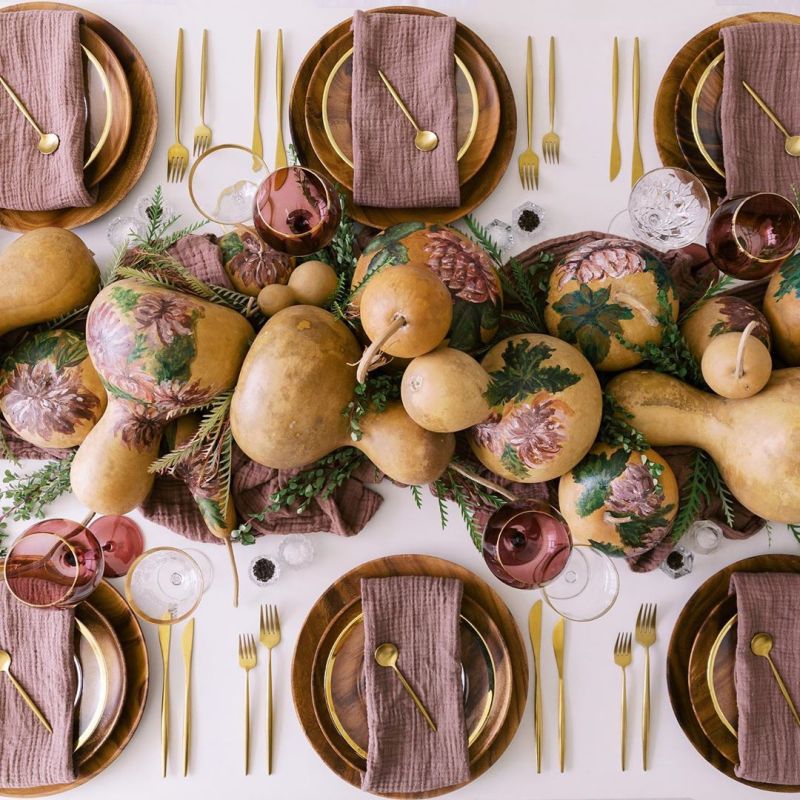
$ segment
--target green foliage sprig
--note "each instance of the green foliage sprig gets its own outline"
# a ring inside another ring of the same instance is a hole
[[[633,415],[626,410],[608,393],[603,392],[603,411],[601,423],[597,438],[600,442],[621,447],[626,453],[637,452],[643,452],[651,448],[645,436],[630,424],[629,420],[633,419]]]
[[[162,188],[159,184],[155,189],[150,203],[144,211],[148,221],[147,229],[143,236],[134,237],[133,242],[134,246],[144,246],[164,252],[174,245],[177,241],[185,236],[193,233],[206,224],[204,220],[195,222],[180,228],[175,228],[181,217],[177,214],[166,215]]]
[[[360,441],[363,435],[360,423],[363,417],[370,411],[381,413],[385,410],[388,402],[400,397],[400,375],[368,375],[365,383],[356,383],[353,398],[341,412],[348,420],[350,436],[353,441]]]
[[[679,323],[683,323],[698,310],[703,303],[725,292],[735,284],[734,278],[728,275],[720,273],[715,281],[710,284],[699,298],[680,315]]]

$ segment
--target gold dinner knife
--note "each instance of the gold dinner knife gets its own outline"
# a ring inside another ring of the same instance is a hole
[[[254,154],[253,163],[253,171],[257,172],[262,168],[263,162],[263,144],[260,124],[261,65],[261,48],[262,34],[261,29],[257,29],[256,34],[256,38],[254,62],[254,117],[252,150]]]
[[[160,624],[158,629],[163,669],[161,735],[162,733],[162,777],[166,777],[167,771],[169,732],[169,655],[171,639],[171,624]]]
[[[631,180],[633,186],[644,173],[643,162],[639,142],[640,79],[640,70],[639,39],[635,36],[634,43],[632,80],[633,86],[633,149],[632,172]]]
[[[185,627],[182,634],[181,642],[184,664],[184,714],[183,737],[183,772],[184,778],[188,773],[188,768],[191,726],[191,672],[195,621],[192,617]]]
[[[282,31],[279,27],[277,34],[276,53],[276,94],[277,116],[277,134],[275,164],[275,169],[283,168],[287,166],[287,159],[283,136],[282,125],[283,70],[283,52]]]
[[[535,680],[534,697],[534,720],[536,755],[537,773],[541,773],[542,749],[542,702],[541,679],[541,637],[542,615],[542,600],[538,600],[532,606],[529,615],[529,633],[533,655]]]
[[[560,757],[560,772],[565,772],[565,744],[566,730],[563,668],[564,652],[564,639],[565,619],[560,617],[553,630],[553,645],[558,675],[558,722]]]
[[[618,176],[621,166],[621,154],[617,123],[618,111],[619,57],[618,38],[614,36],[612,59],[612,122],[610,168],[609,178],[611,182]]]

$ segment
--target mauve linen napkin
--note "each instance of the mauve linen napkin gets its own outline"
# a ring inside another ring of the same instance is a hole
[[[362,579],[361,592],[365,632],[365,669],[369,742],[366,772],[362,784],[362,790],[379,793],[402,793],[431,791],[469,781],[470,773],[460,660],[460,611],[463,586],[459,580],[420,576]],[[429,712],[437,727],[435,734],[429,727],[391,669],[379,666],[374,659],[375,648],[386,642],[397,644],[399,651],[398,666]]]
[[[762,97],[790,132],[800,133],[800,26],[783,23],[756,23],[747,25],[724,27],[721,31],[725,53],[721,119],[727,195],[731,197],[762,191],[778,193],[793,199],[792,186],[800,187],[800,160],[787,154],[784,149],[785,138],[759,107],[742,85],[744,80]]]
[[[738,628],[735,665],[735,681],[738,712],[738,738],[739,762],[735,773],[743,779],[773,784],[800,785],[800,731],[773,677],[767,659],[752,654],[750,647],[751,638],[758,632],[770,633],[774,642],[771,656],[796,704],[800,704],[800,626],[797,621],[800,610],[800,575],[775,573],[736,573],[731,576],[730,590],[737,598]]]
[[[359,205],[392,208],[425,207],[458,207],[460,202],[457,150],[457,114],[454,57],[456,18],[443,16],[434,17],[413,14],[367,13],[356,11],[353,20],[354,44],[352,83],[352,122],[354,165],[354,200]],[[430,152],[421,152],[414,146],[414,130],[379,77],[378,70],[383,71],[420,127],[434,131],[439,137],[438,147]]]
[[[2,583],[0,589],[0,647],[12,655],[12,673],[30,695],[52,727],[52,734],[48,733],[20,697],[6,676],[0,676],[0,789],[19,788],[54,785],[74,781],[73,754],[73,707],[76,691],[76,678],[73,656],[74,611],[67,609],[35,609],[19,603]]]
[[[38,136],[4,90],[0,92],[0,207],[14,210],[37,211],[93,205],[95,194],[86,189],[83,178],[84,146],[86,111],[84,94],[83,65],[79,34],[81,15],[78,11],[34,10],[0,13],[0,73],[28,110],[41,129],[59,135],[60,147],[51,155],[42,155],[37,148]]]

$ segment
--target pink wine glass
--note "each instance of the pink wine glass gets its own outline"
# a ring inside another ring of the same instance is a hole
[[[137,523],[125,515],[108,515],[97,518],[89,524],[89,528],[102,547],[105,563],[105,576],[113,578],[122,577],[126,575],[131,565],[144,550],[144,544],[142,532]]]

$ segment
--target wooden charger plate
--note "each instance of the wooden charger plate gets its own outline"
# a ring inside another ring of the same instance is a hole
[[[368,732],[364,677],[364,633],[361,597],[356,597],[331,622],[317,647],[312,668],[313,673],[312,694],[317,721],[330,744],[349,765],[362,772],[366,770],[366,751],[368,747]],[[512,679],[508,649],[497,627],[480,605],[465,595],[462,600],[461,615],[461,659],[464,673],[465,705],[465,721],[469,739],[470,763],[476,762],[482,756],[502,729],[511,699]],[[334,713],[342,729],[337,726]]]
[[[52,2],[30,2],[1,8],[0,12],[40,9],[78,10],[83,16],[85,25],[101,37],[110,48],[121,64],[130,93],[132,106],[136,111],[131,120],[130,131],[123,153],[113,168],[97,185],[98,195],[94,205],[84,208],[74,208],[37,212],[0,209],[0,227],[21,232],[48,226],[73,228],[90,223],[114,208],[131,190],[144,172],[155,145],[158,123],[158,109],[154,85],[148,69],[139,52],[125,35],[108,21],[93,13],[74,6]]]
[[[365,563],[347,573],[328,588],[312,607],[299,633],[292,663],[292,688],[294,704],[301,726],[313,748],[331,770],[356,788],[361,788],[363,773],[347,762],[330,743],[321,728],[315,712],[313,695],[317,688],[315,684],[314,660],[318,644],[339,613],[360,595],[361,578],[388,577],[406,575],[421,575],[456,578],[464,583],[464,596],[482,608],[496,626],[507,649],[507,658],[495,661],[496,673],[509,670],[511,678],[510,700],[505,718],[497,735],[480,758],[471,763],[471,781],[484,773],[503,753],[513,738],[525,708],[528,680],[528,665],[525,647],[518,628],[510,612],[498,595],[481,579],[466,569],[449,561],[425,555],[403,555],[386,557]],[[397,795],[403,797],[423,798],[442,795],[458,787],[450,787],[432,792]]]
[[[747,24],[755,22],[785,22],[800,23],[800,17],[779,12],[751,12],[724,19],[704,29],[683,45],[673,58],[660,83],[654,106],[654,130],[656,145],[663,165],[680,167],[692,170],[692,166],[683,155],[678,138],[677,127],[685,131],[687,122],[681,119],[680,124],[676,119],[676,109],[683,79],[697,57],[719,38],[719,32],[723,27]],[[719,190],[706,186],[713,192]],[[684,99],[681,107],[686,107]]]
[[[353,156],[351,119],[352,61],[353,35],[351,30],[335,42],[320,59],[312,74],[306,98],[306,130],[315,153],[335,180],[352,191],[354,180],[352,161]],[[466,147],[459,159],[459,181],[462,185],[475,175],[487,160],[496,142],[500,119],[500,99],[496,84],[488,66],[475,49],[458,34],[455,38],[455,53],[462,61],[472,80],[472,87],[461,68],[456,68],[457,118],[457,142],[459,153]],[[326,95],[326,86],[335,69],[336,73]],[[335,139],[346,159],[339,154],[331,138]],[[473,86],[477,102],[477,116],[473,94]],[[327,106],[327,126],[324,114]]]
[[[478,173],[461,186],[461,205],[457,208],[388,209],[356,206],[353,202],[352,192],[345,189],[349,210],[353,218],[363,224],[382,229],[401,222],[420,221],[446,224],[461,218],[483,202],[496,187],[507,169],[515,145],[517,120],[514,97],[506,73],[493,51],[471,30],[459,22],[456,31],[458,35],[474,48],[489,67],[499,94],[499,134],[489,157]],[[310,139],[305,112],[306,99],[315,67],[327,50],[349,30],[352,20],[348,18],[331,29],[319,39],[303,60],[293,83],[289,106],[289,119],[293,142],[302,163],[335,181],[313,149]],[[423,8],[401,6],[373,9],[372,12],[410,13],[435,16],[439,13]]]
[[[686,604],[678,617],[670,640],[667,657],[667,685],[673,711],[680,727],[703,758],[717,769],[738,782],[761,789],[776,792],[800,792],[800,786],[788,786],[746,781],[735,775],[733,762],[724,756],[715,746],[703,729],[693,707],[690,686],[690,662],[692,649],[702,626],[718,604],[727,598],[731,574],[735,572],[800,572],[800,556],[784,555],[762,555],[738,561],[715,574],[699,587]],[[710,708],[703,706],[700,715],[707,721],[714,712],[710,697],[706,701]]]
[[[125,665],[126,679],[123,704],[116,723],[97,750],[83,762],[78,764],[76,780],[68,784],[20,789],[0,788],[0,796],[42,796],[56,794],[86,783],[105,769],[118,757],[130,740],[137,728],[145,708],[149,678],[149,671],[146,646],[140,625],[127,603],[109,583],[103,581],[91,596],[91,605],[111,626],[122,650]]]

